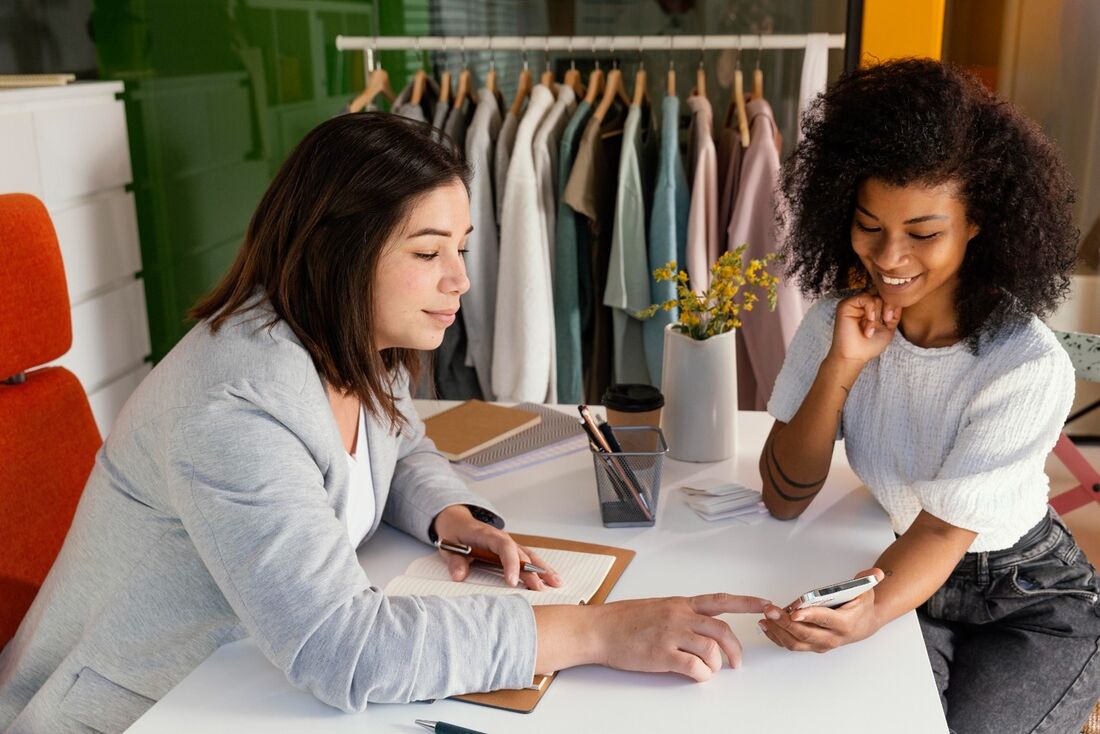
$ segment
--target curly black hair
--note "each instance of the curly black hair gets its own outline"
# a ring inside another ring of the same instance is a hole
[[[895,186],[957,182],[969,218],[981,231],[968,245],[956,294],[959,336],[977,353],[982,334],[994,335],[1009,323],[1049,314],[1069,290],[1069,274],[1077,258],[1078,232],[1071,219],[1075,194],[1070,178],[1053,143],[1018,108],[994,95],[965,70],[928,59],[901,59],[847,72],[817,98],[802,120],[802,140],[781,171],[781,187],[786,200],[786,212],[780,214],[789,233],[783,248],[788,276],[797,278],[804,294],[813,297],[842,292],[867,276],[851,244],[850,229],[859,184],[873,177]]]

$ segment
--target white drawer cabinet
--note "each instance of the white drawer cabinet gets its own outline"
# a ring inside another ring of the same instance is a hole
[[[50,212],[57,233],[63,258],[70,298],[74,306],[103,290],[123,285],[127,279],[131,280],[142,267],[139,246],[137,223],[133,195],[123,190],[117,190],[84,201],[70,208]]]
[[[23,192],[42,197],[42,187],[34,141],[33,117],[29,112],[4,114],[0,107],[0,192]]]
[[[72,310],[73,338],[72,349],[56,362],[75,372],[87,392],[100,432],[105,436],[126,399],[149,370],[150,343],[143,283],[137,276],[142,268],[134,196],[125,189],[132,177],[124,104],[116,97],[124,90],[121,82],[89,82],[60,87],[0,90],[0,193],[21,192],[34,194],[45,202],[56,229],[65,267]]]
[[[74,100],[72,104],[56,104],[34,112],[34,123],[44,197],[48,202],[70,199],[124,186],[132,180],[124,105],[109,95]]]

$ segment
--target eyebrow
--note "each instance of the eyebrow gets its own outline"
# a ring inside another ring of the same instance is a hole
[[[918,217],[912,218],[902,223],[907,225],[936,220],[947,220],[950,218],[946,215],[925,215]],[[856,203],[856,209],[874,220],[878,221],[877,217],[860,205]]]
[[[431,228],[425,228],[414,233],[408,236],[409,239],[425,236],[431,236],[452,237],[452,232]],[[466,230],[465,235],[470,234],[474,229],[472,225]]]

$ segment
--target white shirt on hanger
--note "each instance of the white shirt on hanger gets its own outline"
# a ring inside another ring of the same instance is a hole
[[[551,365],[554,353],[554,317],[552,305],[552,287],[546,246],[542,243],[540,206],[532,146],[535,133],[554,101],[553,94],[542,84],[535,86],[517,131],[506,180],[502,208],[500,212],[501,226],[498,290],[495,320],[492,371],[493,391],[499,401],[542,402],[556,399],[556,386]]]
[[[796,142],[800,141],[802,136],[801,127],[802,117],[816,96],[826,89],[827,83],[828,59],[828,34],[822,33],[810,33],[807,37],[800,83]]]

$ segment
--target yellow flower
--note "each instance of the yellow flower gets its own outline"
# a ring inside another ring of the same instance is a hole
[[[766,294],[769,307],[774,310],[777,299],[776,286],[780,279],[767,271],[768,265],[779,258],[774,254],[746,261],[744,256],[749,245],[743,244],[723,254],[707,268],[710,282],[706,290],[692,290],[687,272],[677,269],[675,261],[671,261],[653,271],[656,282],[670,281],[675,284],[676,297],[661,304],[655,304],[637,314],[637,318],[649,318],[660,310],[668,311],[679,310],[676,329],[695,339],[705,339],[742,326],[741,311],[751,311],[760,297],[759,292]]]

